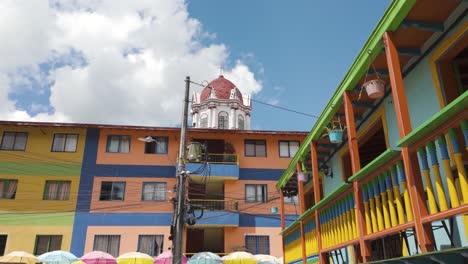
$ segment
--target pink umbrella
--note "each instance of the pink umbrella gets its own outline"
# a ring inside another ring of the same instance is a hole
[[[100,251],[93,251],[86,254],[79,259],[86,264],[117,264],[116,259],[111,255],[107,253]]]
[[[154,258],[154,264],[172,264],[172,252],[170,251],[166,251]],[[186,264],[188,261],[187,256],[186,258],[183,254],[182,256],[182,263],[180,264]]]

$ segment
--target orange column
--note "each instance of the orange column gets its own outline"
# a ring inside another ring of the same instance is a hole
[[[414,221],[416,232],[416,237],[422,252],[423,253],[432,251],[434,246],[433,239],[432,228],[428,225],[423,225],[421,221],[422,217],[427,215],[427,209],[425,205],[425,200],[423,186],[421,181],[421,177],[418,177],[419,169],[417,158],[415,153],[411,153],[407,147],[402,147],[402,156],[406,174],[412,208],[414,217]],[[391,33],[387,32],[383,36],[392,92],[394,106],[399,129],[400,138],[403,138],[412,131],[402,74],[398,55],[396,47],[392,39]]]
[[[280,191],[280,205],[281,223],[281,231],[284,231],[285,229],[285,208],[284,199],[283,188],[281,188]],[[284,233],[282,236],[282,251],[283,253],[285,252],[284,237]],[[283,256],[283,263],[281,264],[285,264],[285,259]]]
[[[303,182],[299,180],[299,176],[297,176],[298,182],[297,181],[298,187],[298,195],[300,203],[301,215],[304,214],[305,210],[304,191]],[[305,235],[303,222],[301,219],[300,223],[301,241],[302,247],[302,251],[303,263],[307,262],[305,238]],[[302,168],[300,163],[298,161],[297,166],[297,174],[302,173]]]
[[[285,228],[285,208],[284,199],[283,188],[281,188],[280,191],[280,205],[281,223],[281,230],[282,232]]]
[[[353,175],[361,169],[360,163],[359,152],[358,144],[356,136],[356,131],[353,107],[352,106],[352,101],[349,95],[349,92],[346,91],[343,95],[344,106],[345,112],[347,131],[348,141],[348,146],[350,155],[352,170]],[[360,253],[361,257],[360,261],[365,262],[369,261],[370,255],[370,244],[363,239],[366,234],[366,229],[364,207],[363,203],[362,192],[357,181],[353,182],[353,187],[358,227],[359,237]]]
[[[320,194],[320,188],[318,163],[318,159],[316,143],[312,140],[310,144],[311,150],[311,155],[312,173],[313,181],[314,197],[314,201],[316,205],[320,200],[321,199]],[[321,253],[322,248],[321,235],[321,230],[318,211],[314,211],[314,215],[315,213],[316,232],[318,247],[319,263],[322,264],[326,263],[326,256]]]
[[[304,188],[303,181],[302,183],[299,179],[299,176],[297,176],[298,180],[297,185],[298,183],[298,194],[300,206],[301,211],[301,215],[306,211],[305,207],[304,194]],[[297,174],[302,173],[302,168],[300,163],[298,161],[297,166]]]

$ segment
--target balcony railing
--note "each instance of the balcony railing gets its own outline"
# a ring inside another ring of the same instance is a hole
[[[192,198],[191,203],[195,208],[201,208],[208,211],[238,211],[238,201],[234,200],[213,200],[197,199],[193,199]]]

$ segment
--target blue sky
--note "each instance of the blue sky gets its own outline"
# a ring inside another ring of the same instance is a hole
[[[277,101],[278,105],[310,114],[319,115],[377,23],[384,13],[390,1],[363,0],[359,1],[309,1],[305,0],[295,1],[270,1],[264,0],[254,1],[248,0],[230,1],[208,0],[199,1],[191,0],[187,3],[190,15],[201,21],[205,30],[216,34],[216,41],[224,43],[228,46],[231,58],[242,58],[248,55],[253,55],[246,61],[258,75],[263,84],[263,90],[252,98],[271,103]],[[291,113],[254,103],[252,119],[253,127],[264,129],[310,130],[316,119]],[[259,73],[260,64],[265,72]]]
[[[40,0],[31,2],[27,0],[0,0],[0,14],[9,24],[0,28],[0,120],[23,120],[159,126],[174,126],[180,124],[184,81],[186,75],[199,82],[216,78],[222,66],[224,75],[236,84],[242,92],[252,94],[254,99],[314,115],[319,115],[387,7],[391,0],[331,1],[290,1],[244,0],[232,1],[210,0],[158,0],[144,1],[110,0],[94,1]],[[268,130],[310,130],[316,119],[265,106],[253,102],[252,128]],[[191,86],[193,92],[200,91],[200,87]]]

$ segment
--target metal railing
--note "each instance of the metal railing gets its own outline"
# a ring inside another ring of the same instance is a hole
[[[197,199],[191,199],[191,204],[196,208],[203,208],[204,210],[213,211],[237,211],[239,207],[238,202],[239,201],[231,200],[217,200]]]

